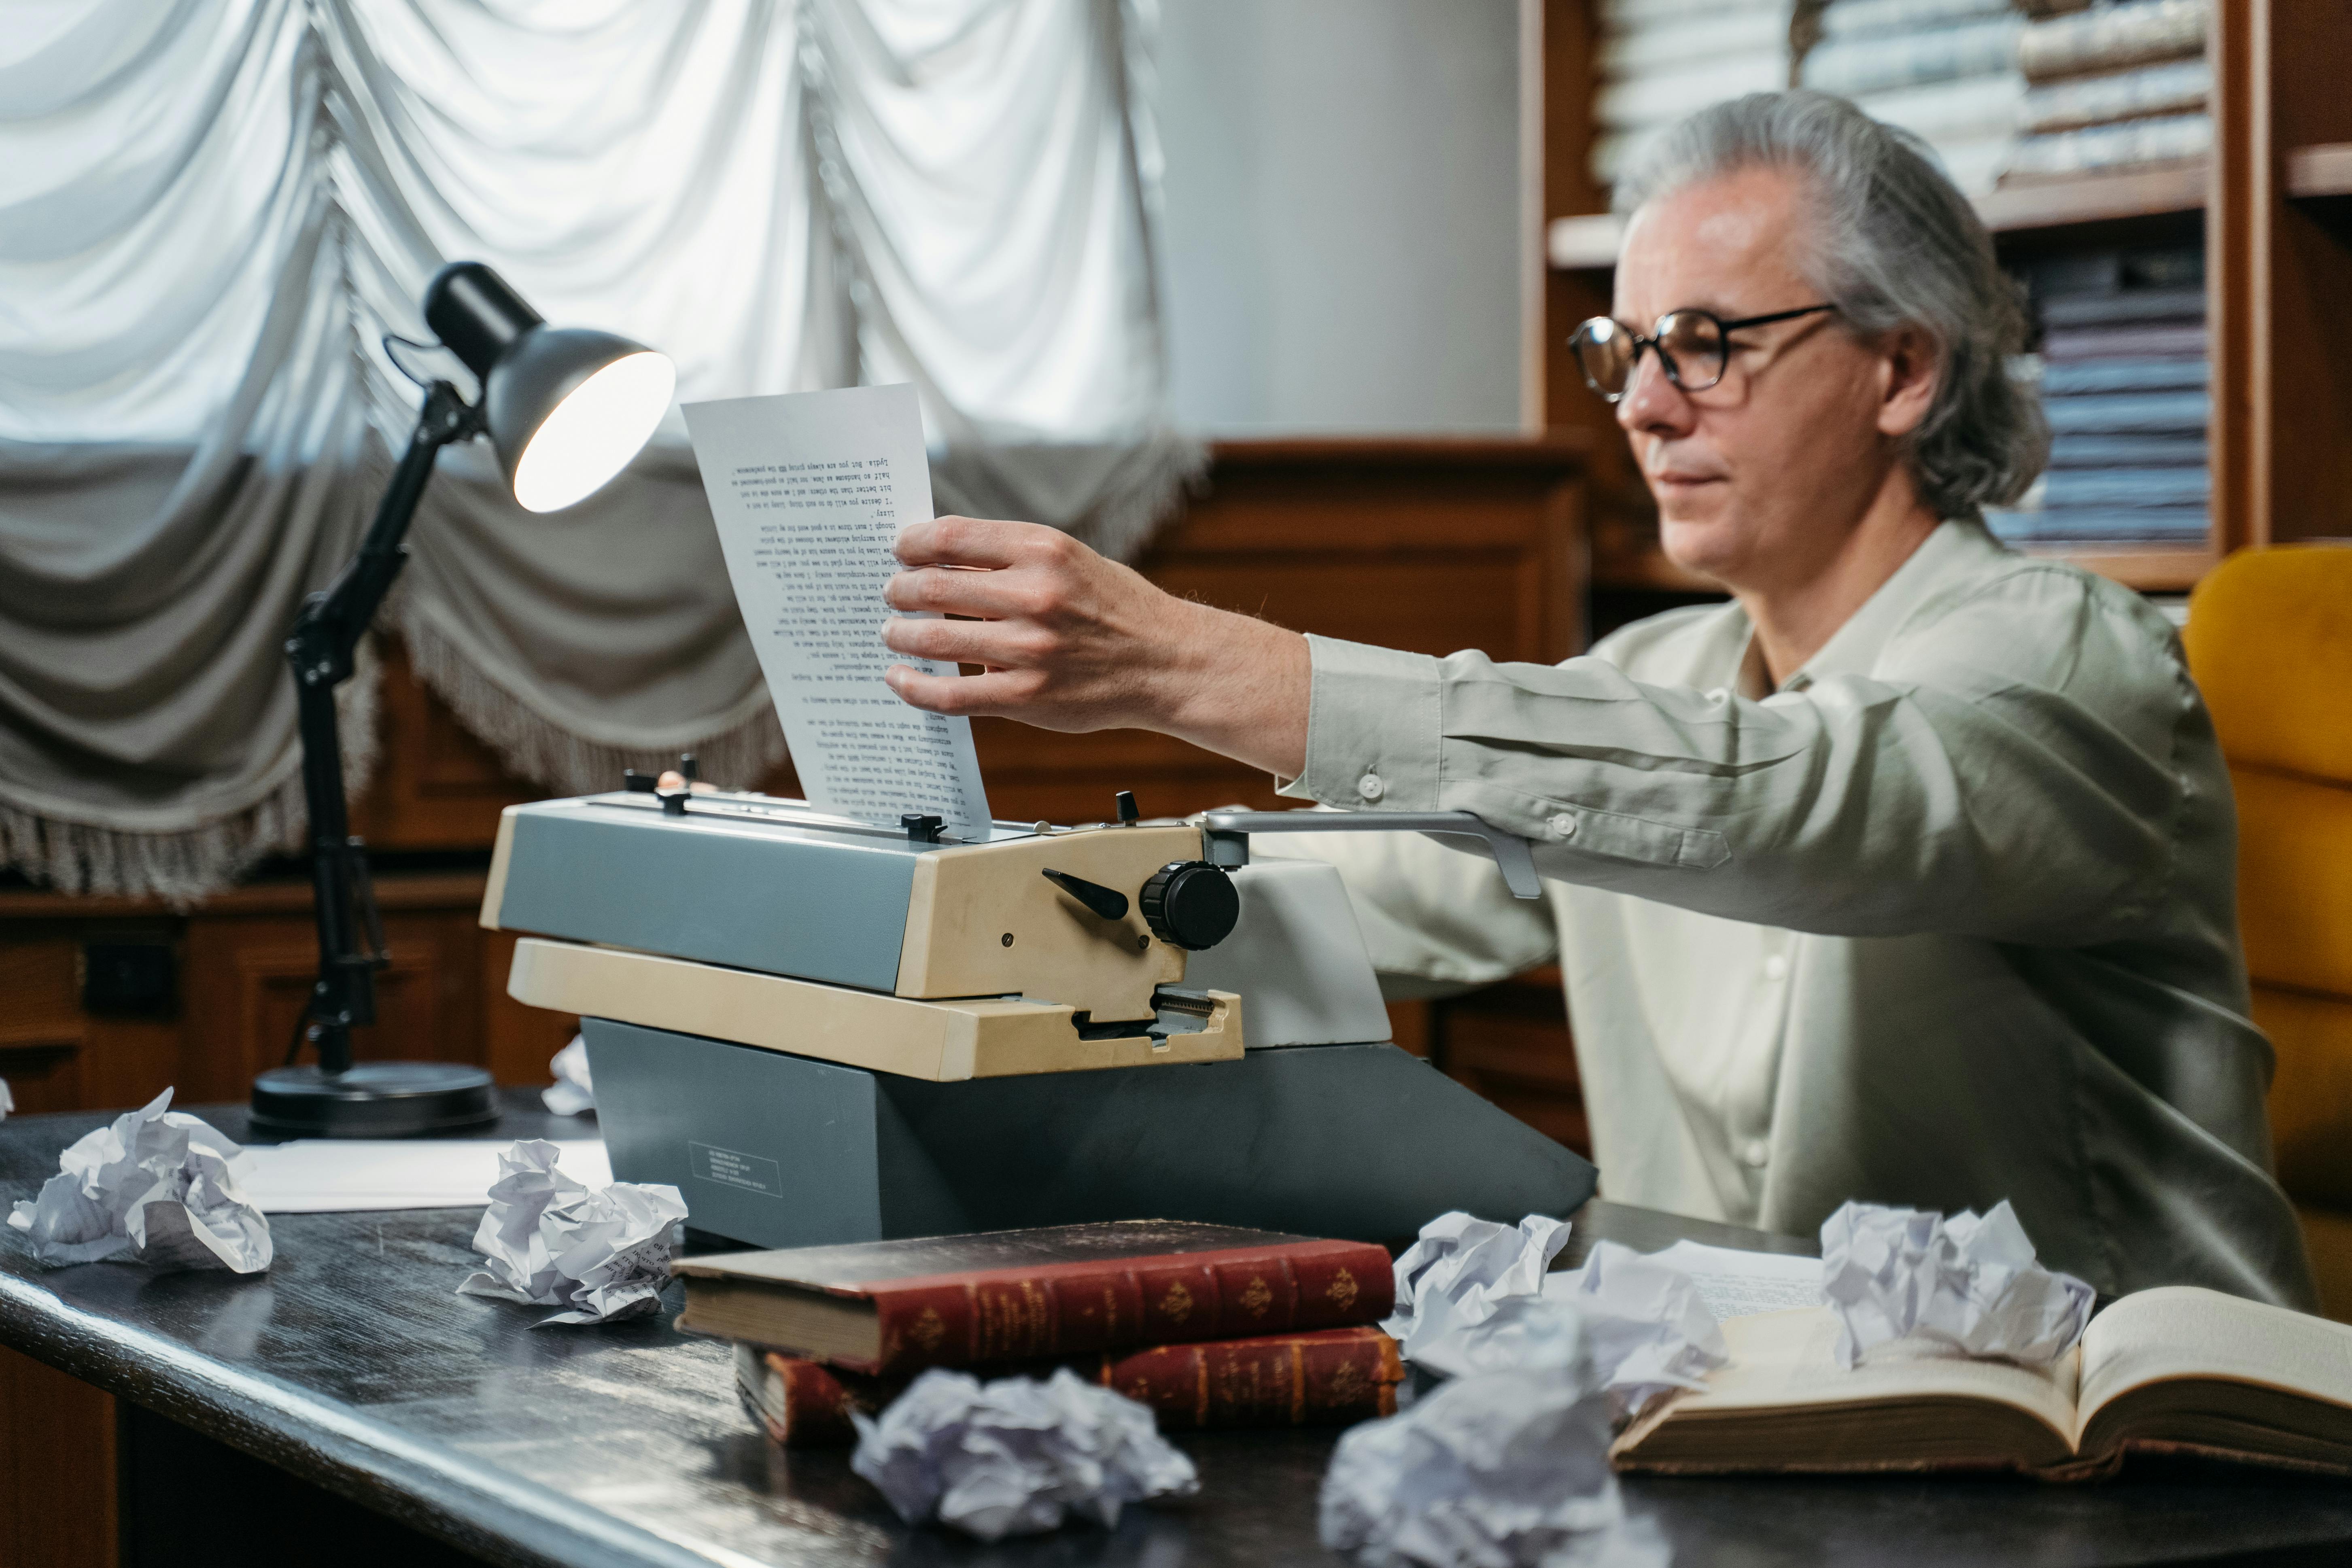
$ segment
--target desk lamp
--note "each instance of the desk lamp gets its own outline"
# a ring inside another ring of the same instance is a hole
[[[374,974],[389,963],[362,840],[349,836],[334,689],[352,676],[353,652],[407,556],[403,541],[441,447],[488,434],[518,502],[531,512],[551,512],[583,500],[614,478],[643,447],[665,415],[676,385],[669,359],[618,336],[594,331],[551,328],[486,265],[466,261],[444,267],[425,290],[425,321],[478,380],[478,400],[470,405],[449,381],[430,381],[417,426],[358,552],[326,591],[309,595],[285,645],[295,680],[310,838],[320,973],[284,1067],[262,1073],[252,1089],[255,1131],[288,1136],[384,1137],[443,1131],[490,1122],[498,1114],[491,1076],[477,1067],[436,1062],[352,1062],[351,1029],[375,1021]],[[316,1066],[291,1065],[305,1038],[316,1048]]]

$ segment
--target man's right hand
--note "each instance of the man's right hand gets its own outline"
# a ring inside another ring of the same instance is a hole
[[[887,672],[892,689],[912,706],[941,713],[1003,716],[1066,732],[1130,727],[1172,734],[1287,777],[1303,769],[1311,667],[1304,637],[1263,622],[1175,597],[1059,531],[1030,523],[949,516],[908,526],[899,536],[897,552],[906,567],[886,585],[885,599],[896,610],[963,619],[893,618],[886,627],[885,644],[908,657],[982,666],[981,675],[935,678],[901,665]]]

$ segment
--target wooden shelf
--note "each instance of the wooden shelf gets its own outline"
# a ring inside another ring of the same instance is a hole
[[[2072,230],[2091,225],[2181,217],[2202,213],[2206,204],[2210,175],[2207,163],[2201,159],[2124,172],[2044,180],[2004,186],[1974,203],[1989,229],[1998,235],[2012,237],[2053,230]]]
[[[2000,237],[2029,242],[2044,236],[2182,221],[2203,213],[2210,174],[2205,160],[2197,160],[2126,172],[2041,181],[2001,188],[1974,202],[1988,228]],[[1553,219],[1547,235],[1549,265],[1563,271],[1605,271],[1612,268],[1622,226],[1615,215],[1604,214]],[[2294,184],[2296,159],[2309,158],[2315,180],[2333,179],[2337,184],[2307,194],[2326,195],[2352,190],[2352,145],[2306,148],[2290,157],[2290,192],[2304,195]]]
[[[2216,563],[2217,556],[2210,547],[2116,542],[2065,546],[2021,543],[2018,547],[2023,554],[2064,560],[2143,593],[2186,593]]]
[[[2290,198],[2307,199],[2352,196],[2352,143],[2328,143],[2291,149],[2285,158],[2285,190]]]
[[[2072,547],[2029,544],[2018,546],[2023,554],[2066,561],[2142,593],[2184,593],[2189,591],[2218,559],[2209,547],[2105,542]],[[1654,547],[1643,551],[1594,555],[1591,585],[1600,591],[1696,593],[1722,592],[1720,584],[1677,566]]]

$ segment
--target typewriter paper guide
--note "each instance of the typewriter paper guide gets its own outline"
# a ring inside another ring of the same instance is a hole
[[[894,662],[952,677],[954,665],[903,658],[885,647],[883,587],[898,566],[891,549],[901,527],[933,516],[921,417],[913,386],[898,384],[698,403],[683,408],[730,577],[808,802],[821,811],[892,826],[909,812],[938,816],[951,837],[985,837],[990,816],[968,721],[923,712],[901,703],[883,680]]]

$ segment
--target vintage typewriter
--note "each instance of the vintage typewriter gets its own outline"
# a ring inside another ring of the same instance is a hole
[[[1402,1239],[1451,1207],[1503,1219],[1572,1210],[1593,1190],[1588,1164],[1397,1047],[1343,883],[1328,864],[1250,857],[1250,835],[1276,831],[1421,831],[1483,841],[1523,898],[1539,893],[1528,847],[1469,815],[1216,811],[1191,820],[1142,822],[1123,793],[1116,821],[1080,826],[1001,823],[960,838],[926,816],[887,828],[763,795],[673,788],[633,773],[623,791],[508,808],[497,841],[481,923],[520,933],[509,990],[520,1002],[582,1016],[601,1122],[617,1179],[678,1185],[698,1230],[761,1246],[790,1246],[1127,1217],[1192,1219],[1378,1240]]]

